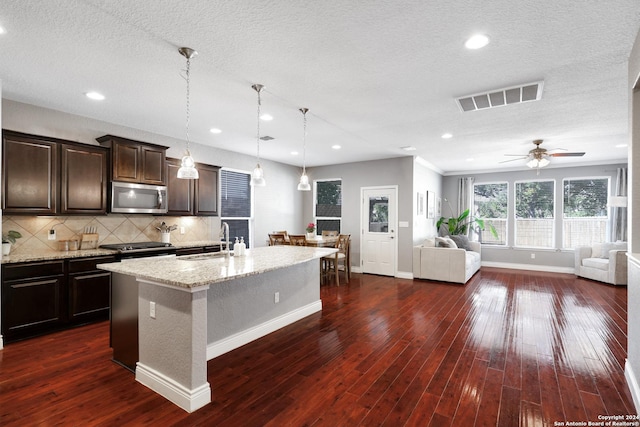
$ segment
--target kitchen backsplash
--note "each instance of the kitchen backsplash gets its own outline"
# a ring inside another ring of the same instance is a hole
[[[12,250],[21,251],[34,251],[51,249],[58,250],[58,240],[81,239],[81,235],[85,232],[86,227],[95,227],[99,237],[99,244],[111,244],[146,241],[161,241],[161,234],[156,228],[164,221],[168,226],[177,225],[177,229],[171,233],[170,240],[174,243],[210,240],[219,240],[220,217],[168,217],[134,214],[110,214],[105,216],[7,216],[2,218],[2,229],[4,234],[10,230],[16,230],[22,234],[22,238],[18,239]],[[50,229],[56,230],[56,240],[47,240]],[[181,235],[181,227],[185,229]]]

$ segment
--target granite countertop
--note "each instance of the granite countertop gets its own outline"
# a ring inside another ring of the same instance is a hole
[[[77,258],[103,256],[115,255],[117,252],[113,250],[97,248],[99,249],[92,249],[68,251],[60,251],[52,249],[45,249],[34,251],[24,251],[18,250],[12,251],[10,255],[2,257],[1,264],[54,260],[59,260]],[[220,245],[222,242],[218,240],[201,240],[203,241],[180,242],[172,243],[177,248],[202,247]]]
[[[120,273],[151,281],[183,288],[192,288],[262,273],[302,263],[335,253],[338,249],[295,246],[271,246],[247,249],[245,256],[230,256],[222,254],[202,254],[162,259],[144,258],[144,264],[134,261],[118,263],[100,264],[99,268],[113,272]]]

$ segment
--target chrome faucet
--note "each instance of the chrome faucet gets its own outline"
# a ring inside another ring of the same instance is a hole
[[[219,235],[221,237],[226,238],[226,250],[228,256],[230,253],[230,245],[229,230],[229,226],[227,222],[222,222],[222,226]]]

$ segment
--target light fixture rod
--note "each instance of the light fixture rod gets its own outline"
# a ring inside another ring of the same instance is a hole
[[[307,127],[307,120],[306,113],[308,112],[308,108],[303,107],[298,110],[303,114],[303,175],[306,175],[306,147]]]

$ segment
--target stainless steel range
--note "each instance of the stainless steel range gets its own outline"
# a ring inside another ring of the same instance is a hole
[[[163,255],[176,255],[177,248],[169,243],[155,242],[131,242],[133,243],[111,244],[101,245],[100,248],[118,251],[116,256],[119,260],[131,258],[151,257]]]

